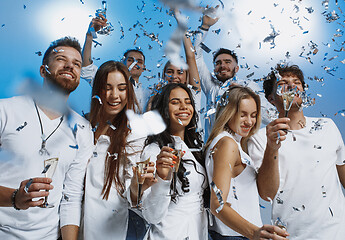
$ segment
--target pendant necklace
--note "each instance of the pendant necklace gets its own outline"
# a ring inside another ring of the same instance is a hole
[[[39,150],[39,154],[41,155],[45,154],[49,156],[50,155],[46,148],[46,143],[49,138],[53,135],[60,126],[63,120],[63,116],[61,116],[60,121],[56,128],[45,138],[43,127],[43,126],[39,112],[36,102],[34,100],[34,103],[36,110],[40,125],[41,131],[41,137],[42,141],[41,145],[41,149]]]

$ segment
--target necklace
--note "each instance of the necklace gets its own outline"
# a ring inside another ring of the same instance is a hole
[[[34,102],[35,107],[37,115],[39,120],[41,131],[41,140],[42,138],[41,149],[39,150],[39,154],[41,155],[45,154],[49,156],[50,155],[46,148],[46,143],[49,138],[53,135],[60,126],[63,120],[63,116],[61,116],[60,121],[56,128],[45,138],[43,127],[43,126],[39,112],[36,102]]]
[[[301,120],[299,120],[298,123],[301,127],[301,128],[305,128],[306,126],[306,122]]]

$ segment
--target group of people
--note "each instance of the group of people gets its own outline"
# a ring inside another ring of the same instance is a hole
[[[32,96],[19,96],[0,100],[0,146],[1,150],[0,201],[0,239],[189,239],[193,240],[214,239],[345,239],[345,200],[342,190],[345,185],[345,150],[341,134],[331,119],[305,117],[301,108],[302,100],[301,94],[305,87],[303,73],[298,66],[279,65],[268,75],[263,84],[266,100],[277,108],[279,117],[260,129],[263,99],[249,86],[243,86],[233,79],[239,69],[237,55],[232,51],[221,47],[214,55],[214,76],[207,68],[202,56],[202,43],[209,29],[217,20],[204,15],[194,43],[195,54],[189,37],[183,40],[188,70],[183,70],[168,61],[163,71],[163,78],[168,83],[157,85],[152,94],[140,84],[140,77],[145,69],[145,57],[142,51],[135,49],[127,50],[122,61],[107,61],[98,68],[92,62],[91,53],[92,33],[87,32],[83,51],[75,38],[67,37],[54,41],[45,52],[40,70],[43,81],[43,88]],[[129,109],[137,113],[154,110],[159,113],[166,126],[164,131],[155,135],[143,136],[133,131],[126,113]],[[67,107],[68,96],[79,85],[80,77],[87,79],[92,87],[91,108],[85,119]],[[201,89],[206,96],[208,106],[217,109],[206,122],[204,137],[198,132],[202,127],[199,117],[201,106]],[[263,225],[260,214],[259,197],[272,203],[272,225]],[[284,100],[278,89],[297,90],[287,115]],[[102,16],[92,20],[90,26],[96,31],[106,25],[106,19]],[[144,173],[139,172],[138,162],[146,162]],[[138,178],[143,179],[139,194]],[[54,166],[51,159],[56,159],[58,163]],[[55,174],[44,175],[53,169]]]

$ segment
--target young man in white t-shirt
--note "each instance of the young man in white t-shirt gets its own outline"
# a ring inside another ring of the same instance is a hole
[[[66,37],[53,42],[45,53],[40,69],[40,73],[43,78],[43,86],[35,96],[19,96],[0,100],[0,150],[2,154],[0,161],[0,239],[39,239],[56,240],[60,236],[64,239],[77,239],[81,213],[81,206],[83,195],[83,186],[86,164],[92,153],[93,145],[93,135],[88,121],[67,107],[68,96],[78,87],[82,62],[81,49],[77,39]],[[55,173],[46,177],[45,172]]]
[[[264,158],[271,158],[279,161],[280,186],[277,193],[272,202],[272,220],[275,224],[286,227],[291,239],[327,239],[338,240],[345,239],[345,199],[341,188],[345,186],[345,151],[343,139],[338,129],[332,120],[328,118],[317,118],[305,117],[301,108],[302,100],[299,95],[295,96],[287,117],[285,117],[284,102],[281,94],[277,94],[277,89],[281,88],[287,90],[297,89],[299,91],[304,91],[305,84],[303,74],[297,65],[290,66],[277,66],[276,71],[270,74],[264,83],[265,96],[277,109],[279,113],[279,118],[273,121],[251,138],[248,144],[249,153],[258,168]]]

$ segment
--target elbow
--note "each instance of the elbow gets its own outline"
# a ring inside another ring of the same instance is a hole
[[[278,186],[276,187],[271,187],[273,188],[268,191],[259,191],[259,194],[262,199],[266,201],[270,201],[271,202],[275,197],[278,190]]]

